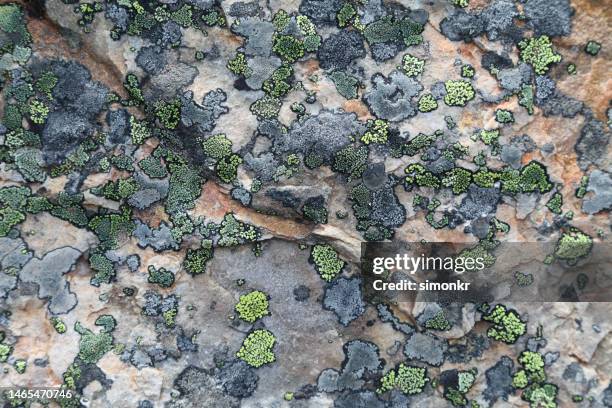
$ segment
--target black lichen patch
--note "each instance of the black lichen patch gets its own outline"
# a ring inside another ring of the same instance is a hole
[[[506,356],[502,356],[500,360],[492,367],[488,369],[485,373],[487,384],[487,388],[484,393],[484,396],[486,400],[493,404],[497,402],[500,398],[504,401],[508,401],[508,396],[514,392],[514,388],[512,384],[512,374],[514,367],[513,360]]]
[[[542,35],[557,36],[568,35],[571,31],[571,19],[574,12],[568,0],[527,0],[525,4],[524,8],[527,19],[537,35]]]
[[[354,31],[343,30],[338,33],[334,34],[323,40],[322,44],[318,51],[317,55],[319,59],[321,67],[325,69],[345,69],[353,60],[365,57],[365,49],[361,35]]]
[[[458,210],[464,220],[472,220],[479,217],[490,215],[495,213],[497,205],[499,202],[501,195],[498,188],[485,188],[474,185],[470,185],[467,196],[463,199]]]
[[[302,0],[302,1],[299,7],[299,12],[311,18],[314,23],[321,24],[335,24],[336,20],[336,16],[343,3],[341,0]]]
[[[234,360],[225,363],[216,376],[216,378],[221,384],[225,392],[232,397],[241,398],[246,398],[252,395],[256,389],[258,384],[259,378],[254,368],[250,366],[242,360]]]
[[[611,133],[609,129],[606,129],[603,123],[593,117],[587,119],[581,130],[580,136],[575,146],[575,149],[578,155],[578,161],[581,168],[585,169],[592,164],[596,165],[601,162],[605,151],[603,147],[607,146],[610,140]]]
[[[461,9],[455,9],[453,13],[442,20],[440,24],[440,29],[443,35],[454,41],[470,41],[484,33],[485,29],[485,23],[479,16],[468,13]]]

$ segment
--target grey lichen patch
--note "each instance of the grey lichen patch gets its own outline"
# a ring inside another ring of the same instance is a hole
[[[342,0],[303,0],[300,5],[299,8],[300,13],[307,15],[316,23],[325,24],[335,24],[336,16],[342,5]]]
[[[585,169],[591,164],[597,165],[602,161],[605,150],[604,148],[608,145],[611,135],[610,129],[607,129],[602,122],[594,118],[588,118],[581,130],[580,136],[575,146],[575,149],[578,155],[578,162],[581,168]]]
[[[514,390],[512,383],[512,373],[514,369],[514,362],[507,356],[502,356],[498,362],[492,367],[487,370],[485,374],[487,385],[487,389],[484,394],[486,400],[493,404],[500,400],[507,401],[509,396]]]
[[[441,366],[445,359],[445,354],[448,348],[446,340],[429,334],[415,333],[407,341],[404,348],[404,355],[408,358],[421,361],[433,366]]]
[[[372,408],[381,408],[385,407],[385,402],[378,397],[375,392],[369,391],[358,391],[356,392],[351,392],[345,393],[339,396],[334,402],[334,407],[341,408],[365,407]]]
[[[52,314],[63,314],[67,313],[75,307],[77,303],[77,295],[70,291],[70,285],[63,275],[71,271],[75,266],[76,262],[82,255],[80,251],[71,247],[62,247],[46,253],[42,258],[33,258],[24,266],[19,275],[21,281],[26,282],[34,283],[38,285],[38,296],[42,299],[49,299],[48,308]]]
[[[5,298],[11,290],[15,288],[17,283],[18,275],[22,267],[31,259],[33,255],[28,249],[24,241],[18,238],[0,237],[0,298]]]
[[[203,133],[210,131],[215,127],[216,121],[220,116],[229,112],[229,108],[223,104],[228,99],[226,94],[222,89],[218,88],[205,94],[200,105],[193,100],[193,92],[189,91],[184,93],[181,98],[182,103],[181,116],[181,122],[185,127],[192,128]]]
[[[370,342],[362,340],[354,340],[344,344],[343,349],[345,357],[340,371],[330,368],[323,370],[319,376],[317,382],[317,387],[320,391],[329,392],[334,392],[348,390],[358,390],[365,384],[365,380],[370,376],[380,373],[383,363],[379,356],[379,350],[377,346]]]
[[[474,185],[470,185],[467,196],[463,199],[458,210],[464,219],[470,220],[481,216],[485,216],[489,214],[494,213],[501,196],[499,189],[494,187],[490,188],[485,188]]]
[[[423,88],[421,84],[413,78],[408,77],[399,71],[393,71],[387,78],[381,74],[377,74],[372,77],[372,89],[364,94],[364,100],[371,111],[376,117],[394,122],[400,121],[416,115],[417,111],[417,101],[414,99]]]
[[[212,406],[216,405],[230,407],[239,407],[239,399],[230,395],[226,394],[221,383],[202,368],[191,365],[189,365],[174,379],[174,387],[179,391],[179,395],[172,401],[167,406],[176,408],[188,406]]]
[[[590,214],[594,214],[612,208],[612,178],[610,174],[599,170],[594,170],[589,177],[587,189],[587,192],[593,193],[586,196],[582,204],[582,210]]]
[[[253,394],[257,387],[259,379],[255,369],[243,361],[241,360],[231,360],[230,362],[226,362],[220,370],[216,377],[227,394],[237,398],[247,398]]]
[[[339,321],[342,325],[347,326],[365,312],[365,304],[362,299],[361,286],[361,279],[357,278],[346,278],[340,277],[331,283],[326,287],[323,302],[323,307],[334,312],[337,316]]]
[[[476,15],[473,15],[461,9],[455,9],[453,13],[442,20],[440,24],[440,29],[443,35],[444,35],[451,40],[456,41],[462,40],[465,41],[470,41],[484,32],[485,28],[485,22]]]
[[[288,133],[280,134],[278,139],[274,139],[274,147],[283,152],[299,152],[305,155],[310,152],[314,152],[318,154],[326,161],[330,161],[333,154],[350,143],[352,135],[359,134],[364,131],[364,125],[358,121],[356,115],[352,113],[345,113],[324,111],[317,115],[309,117],[302,122],[295,122]]]
[[[171,229],[166,222],[162,222],[158,228],[152,229],[146,224],[136,220],[136,226],[133,232],[133,236],[137,238],[138,244],[141,248],[151,247],[156,251],[162,251],[171,249],[176,250],[178,249],[179,245],[172,233]]]
[[[394,315],[389,306],[382,303],[377,305],[378,315],[381,321],[386,323],[390,323],[394,329],[399,331],[407,335],[412,335],[415,331],[415,327],[408,323],[400,321],[398,317]]]

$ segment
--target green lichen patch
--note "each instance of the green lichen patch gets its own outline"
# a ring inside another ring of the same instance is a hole
[[[464,8],[468,6],[469,4],[469,0],[449,0],[453,5]]]
[[[472,181],[473,177],[472,173],[468,170],[460,167],[455,167],[444,174],[443,178],[441,179],[441,183],[444,187],[448,187],[452,189],[453,193],[457,195],[467,192],[468,189]]]
[[[110,333],[103,331],[97,334],[94,333],[90,330],[82,326],[80,322],[76,322],[74,328],[75,331],[80,334],[78,358],[85,363],[96,364],[106,353],[112,349],[113,341],[113,337]]]
[[[339,28],[345,27],[350,24],[350,23],[354,18],[357,14],[357,10],[355,8],[350,2],[346,2],[340,9],[337,14],[336,17]]]
[[[480,139],[484,144],[489,145],[497,145],[500,136],[500,132],[499,129],[485,130],[484,129],[480,131],[478,135]]]
[[[207,156],[217,160],[219,160],[231,155],[232,151],[232,142],[227,138],[225,134],[218,134],[208,138],[202,142],[202,147],[204,152]]]
[[[337,172],[348,175],[350,179],[361,177],[367,166],[367,161],[369,150],[366,146],[357,147],[350,145],[340,150],[335,154],[332,169]]]
[[[183,262],[183,266],[187,272],[193,275],[196,275],[204,273],[207,264],[213,257],[213,250],[212,241],[208,240],[203,240],[200,248],[194,249],[189,248],[186,253],[185,258]]]
[[[537,191],[541,193],[546,193],[552,189],[552,183],[550,183],[546,168],[540,163],[536,161],[532,161],[526,165],[521,169],[519,182],[519,186],[522,192],[526,192],[527,193]]]
[[[66,325],[63,320],[57,317],[52,317],[51,319],[51,323],[53,327],[57,333],[61,334],[65,333],[67,329]]]
[[[154,104],[155,112],[155,116],[161,126],[166,129],[175,129],[178,125],[180,121],[181,113],[181,103],[177,98],[169,102],[159,101]]]
[[[461,76],[465,78],[473,78],[475,74],[475,69],[470,65],[463,65],[461,68]]]
[[[241,75],[246,78],[250,77],[252,73],[252,69],[248,65],[247,60],[245,54],[241,52],[237,52],[233,58],[229,60],[227,64],[227,68],[233,73],[237,75]]]
[[[445,331],[450,329],[451,325],[446,316],[443,310],[439,310],[433,317],[429,319],[425,322],[425,327],[429,329],[441,331]]]
[[[170,175],[168,195],[165,203],[166,213],[172,214],[193,208],[195,200],[200,196],[203,179],[195,168],[185,163],[169,163],[168,168]]]
[[[235,309],[241,319],[247,322],[252,323],[261,318],[269,314],[268,307],[269,306],[268,297],[264,292],[258,291],[253,291],[240,296],[239,300],[235,307]]]
[[[432,94],[428,93],[421,96],[418,102],[418,110],[423,113],[431,112],[432,111],[438,108],[438,104]]]
[[[221,181],[225,183],[232,183],[236,179],[237,175],[238,167],[242,164],[243,160],[238,154],[232,154],[218,161],[215,168],[218,176]]]
[[[378,119],[373,120],[368,120],[367,125],[368,130],[362,135],[360,139],[364,144],[368,145],[372,143],[383,144],[387,142],[388,138],[389,131],[388,126],[388,122],[384,120]]]
[[[523,351],[519,356],[518,360],[522,368],[513,375],[512,384],[516,389],[523,389],[522,399],[529,402],[530,406],[534,408],[539,407],[554,408],[558,406],[556,400],[558,391],[558,387],[553,384],[545,382],[547,378],[545,371],[545,363],[544,358],[540,353],[533,351]]]
[[[488,329],[487,334],[490,338],[510,344],[515,343],[519,337],[526,333],[526,324],[521,319],[517,312],[513,310],[508,310],[504,305],[498,304],[481,318],[486,321],[494,324]]]
[[[329,77],[335,85],[336,89],[340,95],[347,99],[356,99],[358,95],[359,80],[355,77],[346,73],[346,72],[337,70],[331,73]]]
[[[470,82],[462,80],[449,80],[444,83],[445,86],[446,94],[444,98],[444,102],[449,106],[464,106],[471,100],[475,98],[475,92]]]
[[[310,260],[314,265],[317,272],[318,272],[322,279],[329,282],[339,275],[346,264],[338,255],[334,248],[326,244],[317,244],[312,247],[310,256]]]
[[[175,277],[173,273],[162,267],[158,268],[151,264],[148,268],[148,282],[150,283],[157,284],[161,287],[166,288],[170,287],[174,283]]]
[[[560,193],[556,192],[552,196],[547,203],[546,206],[549,210],[555,214],[562,214],[563,197]]]
[[[534,111],[534,89],[532,85],[523,85],[520,92],[518,96],[518,101],[519,105],[524,107],[527,111],[529,115],[532,115]]]
[[[13,351],[13,346],[4,342],[4,332],[0,332],[0,362],[6,362]]]
[[[282,59],[288,63],[292,63],[304,56],[306,50],[305,49],[304,42],[290,35],[277,35],[274,39],[274,44],[272,50]]]
[[[279,98],[287,94],[291,90],[291,86],[290,79],[293,74],[293,68],[289,65],[285,64],[275,70],[270,77],[265,81],[264,81],[262,89],[269,95],[275,98]]]
[[[553,49],[552,44],[549,37],[545,35],[523,40],[519,42],[518,47],[520,51],[520,56],[523,61],[529,64],[533,67],[536,74],[542,75],[548,72],[550,65],[561,61],[561,55],[556,53]]]
[[[276,339],[272,332],[264,329],[259,329],[253,331],[245,338],[241,347],[236,354],[236,356],[251,366],[257,368],[270,363],[274,362],[276,358],[273,350]]]
[[[592,40],[589,40],[586,45],[584,49],[586,53],[590,55],[595,56],[598,54],[602,47],[600,43],[596,41]]]
[[[271,119],[277,117],[281,107],[282,103],[278,98],[275,98],[269,95],[265,95],[264,97],[257,100],[250,106],[250,111],[255,115],[264,119]]]
[[[130,118],[130,133],[131,139],[133,144],[138,145],[142,144],[145,140],[152,136],[151,130],[150,129],[146,122],[138,120],[132,116]]]
[[[589,235],[575,228],[573,228],[568,231],[563,233],[557,242],[554,253],[556,258],[573,263],[579,259],[588,255],[593,247],[593,240]]]
[[[514,117],[512,112],[508,110],[502,109],[497,109],[495,112],[495,120],[499,123],[506,124],[515,122],[514,121]]]
[[[396,389],[406,395],[413,395],[423,392],[424,388],[429,380],[426,375],[426,371],[424,368],[411,366],[400,363],[398,367],[389,371],[381,379],[379,388],[375,391],[380,394]]]
[[[440,179],[435,175],[431,172],[426,169],[422,164],[418,163],[413,163],[408,166],[403,170],[406,175],[404,178],[404,185],[407,190],[411,190],[413,186],[423,187],[438,188],[440,187],[441,183]]]
[[[255,227],[246,223],[241,222],[235,218],[234,214],[229,213],[225,215],[220,227],[219,232],[220,237],[218,241],[218,245],[223,247],[226,246],[233,246],[249,242],[254,242],[258,240],[260,236],[259,230]]]
[[[31,36],[27,29],[24,14],[22,8],[16,4],[5,4],[0,6],[0,30],[4,33],[3,37],[0,41],[0,55],[8,52],[12,52],[16,46],[25,47],[31,43]]]
[[[11,186],[0,188],[0,237],[6,236],[12,228],[24,221],[26,217],[25,210],[27,199],[31,193],[29,188],[23,187]]]
[[[405,54],[402,59],[402,63],[401,68],[406,75],[410,77],[415,77],[421,74],[424,70],[425,60],[421,59],[410,54]]]

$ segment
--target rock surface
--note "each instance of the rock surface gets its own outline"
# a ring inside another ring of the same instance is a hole
[[[422,2],[264,1],[104,1],[92,3],[50,0],[0,4],[0,341],[1,387],[63,386],[75,391],[83,406],[150,407],[324,407],[450,406],[452,396],[484,407],[535,404],[528,390],[514,383],[525,350],[542,355],[546,380],[530,380],[531,389],[555,388],[550,406],[571,406],[579,397],[595,406],[612,406],[612,305],[605,302],[517,302],[503,305],[526,325],[516,341],[499,341],[481,305],[410,302],[380,303],[365,296],[360,268],[361,246],[364,241],[422,242],[547,242],[554,248],[579,236],[588,240],[593,255],[609,252],[612,171],[610,105],[612,99],[611,12],[604,2],[580,0],[486,0]],[[257,318],[245,319],[237,305],[257,290],[266,298],[248,308]],[[437,382],[447,370],[456,370],[457,381]],[[330,245],[323,261],[317,262],[316,245]],[[598,282],[610,282],[609,269],[603,267]],[[383,388],[391,375],[409,377]],[[453,171],[468,171],[465,186]],[[419,386],[418,369],[424,369],[426,380]],[[502,120],[502,111],[510,111],[512,120]]]

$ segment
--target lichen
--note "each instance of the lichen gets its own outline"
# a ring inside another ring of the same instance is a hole
[[[240,349],[236,354],[236,356],[251,366],[257,368],[270,363],[274,362],[276,358],[273,350],[276,339],[274,335],[270,331],[263,329],[251,331],[244,340]]]
[[[334,248],[326,244],[317,244],[312,247],[310,258],[321,278],[328,282],[333,280],[337,276],[338,276],[346,264],[338,255]]]

